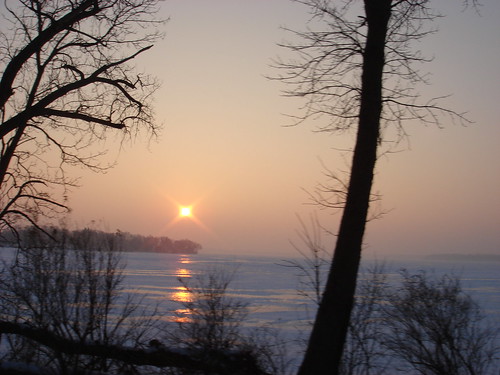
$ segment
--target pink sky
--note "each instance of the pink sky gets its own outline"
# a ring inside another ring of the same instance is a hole
[[[298,114],[299,100],[282,97],[283,84],[267,80],[264,76],[273,74],[270,64],[273,58],[287,54],[275,44],[291,37],[280,26],[303,30],[308,16],[302,7],[284,0],[233,1],[169,0],[163,6],[164,15],[172,17],[166,27],[167,37],[139,61],[140,68],[158,77],[163,83],[156,96],[157,120],[165,126],[159,138],[149,142],[146,136],[120,148],[111,143],[110,161],[116,158],[117,166],[104,175],[78,171],[81,187],[71,194],[72,221],[80,227],[97,220],[106,229],[190,239],[202,243],[206,252],[252,253],[273,255],[294,254],[290,241],[298,242],[294,231],[299,227],[296,215],[306,218],[317,210],[322,224],[335,231],[339,215],[310,205],[304,189],[312,191],[317,182],[324,182],[320,160],[332,170],[343,169],[345,154],[337,150],[352,146],[352,137],[312,132],[321,123],[309,122],[298,127],[284,127],[290,122],[284,114]],[[369,223],[365,251],[378,255],[439,252],[500,253],[500,135],[498,102],[500,98],[498,62],[500,56],[499,33],[500,3],[496,0],[484,0],[481,17],[471,11],[463,13],[455,0],[440,1],[446,17],[436,22],[441,31],[421,45],[422,51],[435,59],[425,67],[432,73],[432,85],[419,91],[429,97],[453,94],[445,103],[460,112],[467,111],[474,123],[467,127],[452,124],[444,118],[442,130],[414,123],[406,124],[410,142],[400,144],[400,152],[382,157],[378,165],[375,188],[382,196],[381,206],[387,213],[382,219]],[[177,220],[178,205],[192,205],[195,219]]]

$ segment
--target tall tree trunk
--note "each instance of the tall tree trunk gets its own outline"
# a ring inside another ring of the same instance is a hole
[[[367,27],[367,37],[363,57],[362,86],[357,137],[353,155],[348,192],[332,263],[324,293],[317,314],[304,359],[298,375],[327,375],[338,374],[355,294],[357,276],[360,262],[362,245],[369,205],[380,131],[380,121],[382,106],[383,67],[385,63],[384,54],[388,22],[391,14],[391,0],[365,0],[365,8]]]

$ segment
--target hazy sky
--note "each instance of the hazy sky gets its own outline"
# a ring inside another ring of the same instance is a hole
[[[312,132],[320,124],[312,121],[297,127],[285,127],[291,122],[284,114],[297,114],[302,101],[281,96],[284,84],[264,78],[277,72],[270,67],[273,58],[288,54],[276,44],[292,38],[281,27],[304,30],[308,16],[304,7],[285,0],[166,0],[161,11],[171,19],[166,26],[167,37],[139,61],[140,68],[158,77],[163,83],[156,96],[157,119],[165,126],[157,142],[143,137],[121,148],[112,147],[110,157],[116,157],[117,166],[104,175],[83,172],[79,188],[71,196],[74,225],[85,226],[92,220],[100,222],[104,229],[191,239],[201,243],[206,253],[221,252],[279,255],[295,253],[290,241],[299,243],[295,232],[299,225],[297,214],[306,220],[317,210],[321,223],[335,232],[340,215],[310,205],[306,191],[312,191],[317,183],[326,182],[320,160],[332,170],[344,170],[347,155],[337,150],[352,146],[352,135],[339,136]],[[484,0],[480,16],[472,11],[462,12],[457,0],[440,0],[435,2],[446,16],[435,23],[441,30],[418,45],[427,56],[434,56],[434,61],[422,68],[430,71],[432,85],[419,90],[428,97],[454,94],[444,103],[458,111],[467,111],[474,124],[464,127],[443,119],[443,129],[408,123],[409,140],[399,146],[401,151],[381,158],[377,170],[375,190],[382,195],[382,208],[388,212],[382,219],[370,222],[365,240],[367,253],[379,255],[441,252],[500,253],[500,69],[500,1]],[[178,220],[178,205],[192,205],[195,218]]]

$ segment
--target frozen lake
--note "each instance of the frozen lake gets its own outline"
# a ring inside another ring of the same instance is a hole
[[[290,343],[290,349],[298,364],[301,357],[300,352],[308,335],[311,320],[314,316],[315,305],[311,300],[296,293],[299,282],[297,269],[283,266],[284,258],[245,256],[211,255],[183,255],[133,252],[123,254],[125,268],[124,275],[123,291],[144,299],[142,303],[148,306],[158,306],[163,320],[173,320],[182,308],[181,302],[188,297],[185,289],[179,281],[179,277],[188,283],[195,281],[196,277],[213,270],[219,271],[223,270],[234,274],[227,295],[249,305],[250,312],[243,326],[248,329],[256,327],[266,326],[278,329],[284,339]],[[398,279],[398,273],[401,268],[407,268],[411,273],[426,269],[432,275],[440,276],[446,273],[456,275],[462,280],[463,289],[477,301],[493,326],[500,327],[500,262],[471,261],[467,262],[422,259],[409,261],[386,261],[385,272],[389,274],[389,281]],[[13,252],[9,249],[3,249],[0,258],[12,258]],[[370,267],[371,263],[367,261],[362,268]]]
[[[296,269],[282,266],[284,258],[244,256],[210,255],[184,255],[145,253],[125,253],[125,284],[127,292],[145,295],[147,301],[163,304],[167,310],[174,310],[179,307],[178,300],[183,289],[178,279],[188,280],[202,273],[214,269],[234,272],[233,280],[229,288],[229,296],[238,298],[250,305],[252,311],[249,324],[270,324],[289,329],[303,326],[313,314],[311,310],[314,305],[306,298],[297,294],[298,278]],[[489,318],[500,326],[500,262],[459,262],[428,260],[386,261],[385,271],[389,273],[389,279],[397,279],[397,274],[402,267],[412,272],[428,269],[438,276],[446,273],[457,275],[462,281],[463,289],[477,300]],[[366,262],[365,266],[371,266],[371,262]]]

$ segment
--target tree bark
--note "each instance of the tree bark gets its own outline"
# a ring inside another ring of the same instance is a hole
[[[327,375],[338,374],[355,294],[357,276],[360,262],[362,245],[368,212],[380,133],[380,120],[382,108],[382,94],[384,58],[388,22],[391,14],[391,0],[364,0],[367,30],[366,44],[363,54],[361,96],[357,136],[354,150],[346,202],[340,226],[332,263],[323,295],[316,317],[303,362],[298,375]]]

